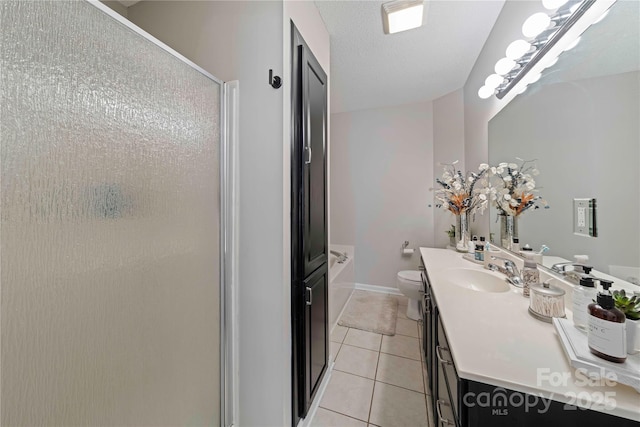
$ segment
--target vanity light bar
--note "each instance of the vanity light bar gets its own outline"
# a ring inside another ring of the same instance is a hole
[[[513,96],[525,92],[527,85],[536,82],[544,70],[554,64],[560,54],[569,48],[589,26],[599,21],[616,0],[586,0],[582,1],[564,4],[546,19],[548,27],[538,32],[539,28],[533,32],[537,33],[533,40],[519,40],[510,44],[506,56],[515,62],[513,68],[505,73],[505,58],[499,60],[496,66],[496,73],[488,77],[484,85],[478,92],[479,97],[485,99],[495,94],[498,99],[502,99],[511,91]]]

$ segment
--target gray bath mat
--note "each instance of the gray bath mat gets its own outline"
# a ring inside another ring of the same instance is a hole
[[[339,325],[377,333],[387,335],[395,335],[398,302],[395,296],[387,294],[355,290],[352,295],[338,323]]]

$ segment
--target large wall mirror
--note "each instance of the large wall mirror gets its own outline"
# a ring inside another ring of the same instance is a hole
[[[577,46],[561,56],[555,66],[546,70],[542,78],[502,109],[489,123],[489,158],[491,165],[502,162],[517,163],[516,158],[534,160],[540,173],[536,178],[539,194],[549,203],[549,209],[528,210],[518,218],[518,232],[521,244],[530,244],[535,250],[544,244],[550,247],[548,254],[572,260],[575,254],[586,254],[595,269],[638,284],[640,276],[640,8],[640,2],[619,0],[613,5],[604,19],[586,30]],[[574,199],[592,199],[596,199],[597,238],[574,234]],[[500,228],[496,211],[491,209],[491,231],[496,237],[495,242],[499,244]]]

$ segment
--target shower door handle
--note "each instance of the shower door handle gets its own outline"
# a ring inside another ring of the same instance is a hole
[[[304,147],[306,152],[308,153],[308,156],[306,161],[305,159],[305,164],[311,164],[312,158],[312,152],[311,147],[312,146],[308,145]]]
[[[306,305],[311,306],[312,304],[312,290],[310,287],[306,287],[306,291],[308,298],[305,298],[306,302]]]

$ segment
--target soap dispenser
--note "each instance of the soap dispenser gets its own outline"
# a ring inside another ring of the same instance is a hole
[[[597,303],[592,303],[588,305],[588,345],[591,353],[603,359],[618,363],[623,363],[626,359],[627,352],[626,345],[626,330],[625,317],[624,313],[615,307],[613,298],[609,290],[613,282],[608,280],[598,279],[604,291],[597,294]]]
[[[573,314],[573,322],[575,327],[586,332],[588,328],[588,305],[596,299],[597,292],[595,286],[594,278],[590,277],[581,277],[579,281],[579,285],[576,285],[573,290],[572,308]]]

